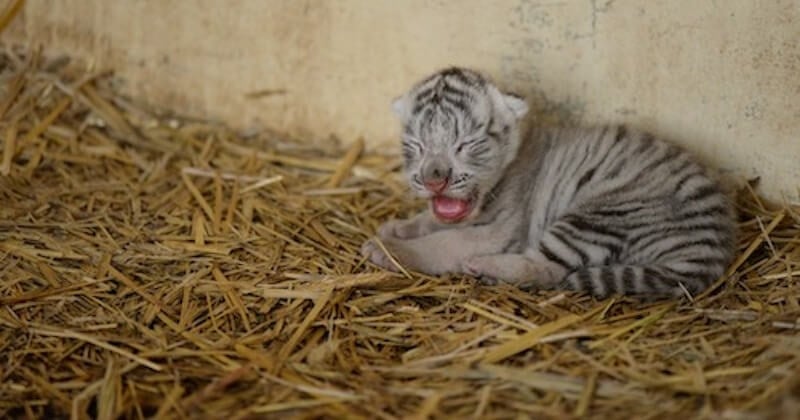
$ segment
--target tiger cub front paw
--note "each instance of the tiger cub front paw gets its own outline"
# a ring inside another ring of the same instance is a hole
[[[484,285],[493,286],[499,284],[499,279],[487,273],[493,273],[492,268],[494,267],[487,267],[486,259],[479,257],[471,257],[462,263],[462,271],[466,274],[473,277]]]
[[[378,244],[375,239],[369,239],[361,246],[361,255],[366,258],[372,263],[382,268],[392,271],[398,271],[396,266],[389,257]]]

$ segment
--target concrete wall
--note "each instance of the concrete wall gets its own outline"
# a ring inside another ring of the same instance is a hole
[[[796,198],[800,179],[800,1],[796,0],[322,0],[183,0],[30,0],[9,34],[13,38],[94,59],[99,66],[118,68],[132,95],[191,115],[223,119],[240,127],[267,125],[312,139],[325,139],[332,133],[347,141],[363,134],[371,147],[394,151],[396,124],[389,111],[389,100],[418,78],[444,65],[468,65],[490,73],[501,85],[528,96],[542,121],[624,121],[655,131],[689,147],[729,173],[745,176],[760,175],[770,195]],[[252,92],[268,92],[256,98],[246,96]]]

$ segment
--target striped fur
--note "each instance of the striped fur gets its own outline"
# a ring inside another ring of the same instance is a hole
[[[723,274],[733,255],[734,226],[732,205],[704,169],[681,148],[656,139],[647,133],[623,127],[535,129],[523,136],[521,126],[527,107],[521,98],[503,93],[486,78],[470,70],[451,68],[439,72],[420,82],[392,104],[403,125],[402,147],[410,189],[423,198],[435,196],[422,185],[430,177],[448,177],[448,188],[442,194],[471,202],[469,217],[456,223],[442,223],[427,211],[409,220],[388,221],[379,232],[382,243],[407,267],[432,274],[459,272],[474,275],[488,281],[506,281],[524,288],[576,290],[600,297],[616,294],[671,296],[700,293]],[[361,250],[375,263],[391,269],[394,265],[371,240]]]

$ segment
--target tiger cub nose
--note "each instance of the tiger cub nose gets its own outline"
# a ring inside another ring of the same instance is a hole
[[[434,193],[441,193],[446,187],[448,183],[448,178],[438,178],[436,179],[430,179],[424,181],[424,185],[426,189]]]

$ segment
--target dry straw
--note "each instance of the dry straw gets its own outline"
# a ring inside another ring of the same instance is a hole
[[[580,295],[555,292],[527,294],[506,286],[485,287],[464,276],[433,278],[413,273],[395,276],[364,263],[357,249],[382,221],[412,210],[395,175],[398,160],[363,154],[361,141],[344,151],[311,147],[268,134],[244,137],[220,125],[170,118],[114,94],[109,77],[101,77],[63,59],[50,59],[8,48],[0,56],[0,133],[3,140],[0,182],[0,418],[273,418],[302,417],[357,418],[508,418],[524,415],[540,418],[780,418],[797,414],[800,366],[800,207],[769,205],[748,187],[741,193],[740,257],[710,293],[689,301],[644,303],[622,297],[599,301]]]

